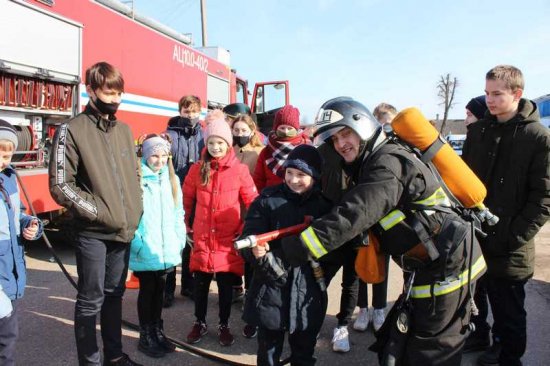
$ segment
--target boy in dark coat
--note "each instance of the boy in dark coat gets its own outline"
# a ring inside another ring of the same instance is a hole
[[[243,257],[254,267],[254,273],[245,304],[243,319],[249,324],[258,325],[258,338],[257,365],[280,365],[285,333],[289,332],[289,342],[291,349],[290,365],[314,365],[316,360],[313,355],[317,337],[326,311],[327,301],[326,293],[321,290],[314,277],[310,263],[297,266],[292,266],[287,263],[286,256],[280,245],[280,240],[275,240],[263,247],[259,246],[242,250]],[[318,217],[329,211],[331,204],[321,193],[318,183],[322,166],[322,158],[316,149],[309,145],[298,145],[289,155],[285,164],[285,178],[282,184],[266,188],[250,207],[243,232],[244,236],[264,233],[302,223],[306,216]]]
[[[192,164],[200,160],[200,154],[204,146],[203,133],[199,119],[201,110],[201,102],[198,97],[191,95],[186,95],[181,98],[178,104],[180,115],[170,118],[166,132],[170,137],[172,144],[171,150],[173,166],[176,174],[182,185]],[[189,270],[189,262],[191,249],[192,245],[186,245],[182,252],[182,258],[181,283],[180,294],[183,296],[192,297],[194,287],[193,276]],[[167,276],[164,303],[163,307],[169,307],[173,304],[176,285],[176,271],[172,271]]]
[[[493,346],[477,360],[479,365],[521,365],[521,358],[525,351],[527,339],[525,301],[525,283],[533,276],[535,250],[534,237],[547,220],[550,214],[550,135],[545,127],[541,124],[537,107],[532,101],[523,98],[524,80],[520,70],[507,64],[493,67],[486,75],[486,101],[489,111],[482,120],[471,124],[463,150],[463,158],[487,187],[486,206],[501,219],[497,225],[483,228],[488,236],[479,240],[487,263],[487,288],[494,319],[493,330]]]

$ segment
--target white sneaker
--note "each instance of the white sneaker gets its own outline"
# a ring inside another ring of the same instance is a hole
[[[334,329],[333,337],[331,342],[333,343],[333,352],[349,352],[350,350],[349,335],[348,331],[347,326],[341,326]]]
[[[363,332],[367,329],[369,322],[369,315],[368,308],[360,308],[359,314],[358,315],[353,325],[353,329]]]
[[[375,331],[378,331],[382,326],[385,320],[385,309],[374,309],[373,314],[373,327]]]

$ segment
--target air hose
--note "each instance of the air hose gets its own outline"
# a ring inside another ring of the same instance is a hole
[[[194,346],[171,337],[166,337],[179,348],[199,356],[225,365],[240,366],[255,366],[250,364],[239,362],[224,358],[206,350]],[[76,290],[77,288],[77,284],[67,270],[52,246],[44,231],[43,238],[48,249],[51,253],[55,261],[58,265],[67,279]],[[17,179],[33,216],[37,217],[37,215],[27,191],[17,171],[15,171]],[[139,325],[123,319],[122,323],[126,326],[134,330],[139,331]],[[283,364],[287,364],[289,360],[285,360]]]

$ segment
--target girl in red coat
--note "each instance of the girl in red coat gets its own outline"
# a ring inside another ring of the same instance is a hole
[[[283,166],[288,155],[294,147],[303,144],[310,144],[310,139],[300,128],[300,124],[299,120],[300,114],[299,110],[291,105],[287,105],[276,113],[274,118],[273,129],[268,136],[268,145],[260,152],[253,176],[254,182],[260,193],[264,188],[282,183],[285,171]]]
[[[190,260],[190,271],[194,273],[194,295],[196,320],[187,338],[188,343],[198,343],[207,332],[206,318],[209,288],[212,278],[216,275],[219,297],[219,341],[222,346],[228,346],[235,342],[228,325],[231,310],[232,294],[232,286],[244,271],[244,262],[233,245],[233,241],[239,234],[242,224],[240,217],[241,201],[247,209],[258,194],[247,166],[239,162],[232,148],[233,137],[229,126],[222,116],[207,125],[204,136],[206,148],[202,154],[201,161],[191,167],[184,182],[183,191],[185,210],[191,214],[185,216],[187,227],[192,227],[192,232],[194,244]]]

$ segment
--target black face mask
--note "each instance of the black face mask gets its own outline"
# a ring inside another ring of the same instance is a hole
[[[114,115],[117,111],[120,104],[121,103],[106,103],[104,102],[96,95],[95,101],[94,99],[93,102],[97,109],[101,114],[108,115]]]
[[[233,136],[233,142],[234,146],[235,144],[239,146],[240,147],[242,147],[246,145],[250,142],[250,136]]]

